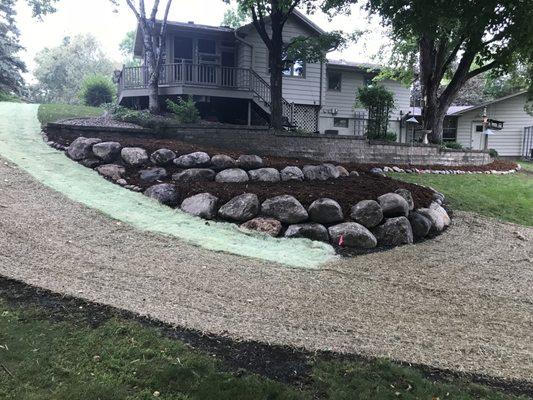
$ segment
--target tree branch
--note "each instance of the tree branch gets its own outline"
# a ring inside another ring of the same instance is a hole
[[[160,0],[155,0],[154,3],[151,14],[150,19],[154,22],[155,22],[157,14],[157,13],[159,6]]]
[[[492,61],[485,65],[469,72],[467,75],[467,79],[470,79],[476,76],[493,68],[498,65],[498,62],[496,61]]]
[[[285,24],[289,17],[300,2],[300,0],[295,0],[291,5],[288,10],[284,17],[282,18],[281,23],[283,25]]]
[[[249,6],[252,13],[253,24],[259,34],[265,43],[265,44],[270,51],[272,46],[271,39],[268,35],[264,21],[264,17],[258,5],[258,11],[256,11],[255,6]],[[259,12],[259,17],[257,13]]]
[[[164,16],[161,27],[160,34],[160,47],[158,56],[157,61],[157,68],[161,68],[162,59],[162,55],[163,53],[162,48],[164,47],[166,39],[166,32],[168,24],[168,17],[171,5],[173,0],[168,0],[166,7]]]
[[[138,21],[142,20],[141,19],[141,17],[139,13],[135,7],[131,0],[126,0],[126,2],[130,8],[133,12]]]

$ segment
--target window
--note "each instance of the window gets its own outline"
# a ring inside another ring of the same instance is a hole
[[[347,118],[334,118],[334,127],[347,128],[349,127],[349,119]]]
[[[328,90],[333,91],[341,91],[342,81],[342,73],[340,72],[328,72]]]
[[[305,77],[305,62],[297,60],[292,60],[288,59],[288,56],[286,52],[283,52],[282,58],[285,67],[282,72],[284,76],[297,77]]]
[[[198,51],[199,53],[210,54],[216,54],[216,45],[214,40],[204,39],[199,39],[198,42]]]
[[[478,132],[482,132],[484,131],[483,127],[484,129],[483,125],[476,125],[475,131]]]
[[[366,75],[364,75],[363,79],[363,83],[365,87],[371,86],[373,84],[373,80],[374,76]]]
[[[452,142],[456,141],[457,137],[457,117],[446,117],[444,121],[443,128],[443,141],[448,142]]]

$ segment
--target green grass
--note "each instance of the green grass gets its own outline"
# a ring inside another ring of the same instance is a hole
[[[62,119],[82,117],[94,117],[102,115],[103,111],[101,108],[77,105],[59,104],[43,104],[39,106],[38,114],[38,118],[42,125],[45,125],[50,122],[55,122]]]
[[[342,400],[361,399],[383,400],[388,399],[461,399],[508,400],[522,398],[502,394],[481,386],[461,381],[435,383],[425,378],[415,369],[402,367],[385,361],[367,362],[349,362],[318,360],[313,364],[309,383],[303,387],[293,387],[243,371],[233,371],[211,355],[192,349],[179,341],[163,336],[160,330],[137,322],[116,317],[94,328],[75,315],[76,311],[61,312],[63,319],[58,320],[58,309],[52,309],[56,320],[50,320],[43,310],[27,306],[13,306],[0,299],[0,398],[7,400],[68,400],[127,400],[153,399],[156,391],[160,393],[159,399],[187,400],[308,399],[318,398]]]
[[[523,225],[533,226],[533,175],[524,172],[508,175],[425,175],[403,174],[391,174],[394,178],[405,181],[430,186],[445,194],[452,208],[462,210],[475,212],[487,216]],[[524,168],[531,168],[530,164]]]

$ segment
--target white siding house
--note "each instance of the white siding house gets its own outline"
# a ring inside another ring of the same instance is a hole
[[[503,122],[503,129],[499,130],[493,130],[494,134],[488,136],[488,149],[494,149],[502,156],[517,157],[522,155],[529,149],[524,149],[524,132],[527,127],[533,126],[533,117],[524,110],[527,97],[527,92],[520,92],[515,94],[457,112],[450,115],[457,117],[457,141],[467,148],[481,151],[484,147],[483,120],[483,113],[486,106],[487,118]]]

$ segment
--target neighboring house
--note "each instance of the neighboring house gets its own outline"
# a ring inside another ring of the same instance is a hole
[[[169,22],[160,85],[160,96],[167,97],[193,95],[204,118],[224,122],[246,124],[264,124],[269,120],[270,91],[269,80],[268,51],[252,23],[236,29],[200,25],[192,23]],[[283,82],[283,111],[287,121],[293,123],[303,130],[312,132],[316,131],[349,135],[363,135],[365,131],[366,117],[364,110],[354,108],[357,88],[370,80],[376,73],[372,66],[333,61],[326,63],[309,63],[293,61],[284,73]],[[119,76],[119,102],[130,106],[147,107],[148,97],[146,66],[136,67],[125,67]],[[325,32],[300,13],[295,11],[286,24],[284,30],[284,41],[288,43],[294,38],[300,36],[317,36]],[[409,88],[392,81],[385,81],[384,85],[395,93],[396,105],[390,124],[391,131],[400,133],[401,117],[409,108]],[[143,59],[144,51],[139,31],[136,37],[134,54]]]

